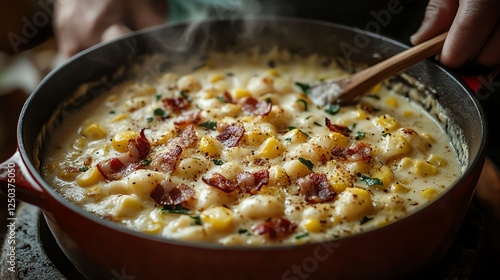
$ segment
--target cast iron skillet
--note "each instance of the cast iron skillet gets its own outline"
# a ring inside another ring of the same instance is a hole
[[[130,230],[87,213],[58,194],[39,175],[39,161],[43,158],[44,142],[58,140],[50,138],[50,128],[65,120],[63,114],[53,114],[63,107],[70,112],[129,74],[116,75],[118,68],[139,61],[144,54],[165,53],[176,58],[170,63],[183,63],[187,57],[200,54],[208,50],[246,49],[258,45],[265,49],[275,45],[300,53],[317,53],[370,64],[403,50],[406,46],[376,34],[355,32],[352,28],[322,22],[283,18],[255,18],[245,21],[240,19],[202,22],[193,27],[182,24],[165,26],[137,32],[119,40],[97,46],[81,53],[51,73],[40,84],[23,107],[18,127],[18,150],[14,156],[0,166],[0,179],[6,184],[10,177],[15,179],[15,198],[41,207],[49,226],[62,250],[82,273],[90,279],[133,279],[192,279],[332,279],[377,278],[384,279],[404,276],[431,267],[440,260],[453,240],[470,202],[484,160],[486,123],[483,114],[476,100],[467,87],[445,69],[429,61],[423,62],[405,72],[434,90],[439,94],[427,92],[431,99],[437,100],[447,117],[446,128],[454,139],[466,169],[461,179],[444,195],[421,211],[388,226],[362,234],[323,243],[265,248],[224,247],[162,239]],[[70,97],[82,83],[101,81],[78,98]],[[187,29],[191,32],[189,39],[182,35]],[[8,193],[8,185],[3,183],[2,192]],[[160,64],[156,69],[169,68],[168,64]],[[434,101],[425,106],[436,109]]]

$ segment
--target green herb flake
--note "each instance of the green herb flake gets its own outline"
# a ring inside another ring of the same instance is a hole
[[[373,220],[373,218],[364,216],[360,221],[360,225],[362,225],[372,220]]]
[[[168,113],[163,110],[164,109],[158,108],[156,109],[155,109],[153,113],[155,115],[153,116],[158,116],[164,119],[168,118],[169,117]]]
[[[306,101],[303,99],[299,99],[295,101],[298,102],[302,103],[304,107],[304,111],[308,111],[308,105],[307,101]]]
[[[142,166],[146,166],[150,164],[151,160],[145,159],[141,160],[140,162]]]
[[[375,94],[369,94],[371,95],[367,95],[365,96],[376,100],[380,100],[380,96],[379,96]]]
[[[337,114],[340,110],[340,105],[338,104],[330,104],[326,110],[324,111],[327,113],[331,115],[333,115]]]
[[[219,159],[215,159],[213,160],[214,164],[219,166],[224,164],[224,161],[223,161]]]
[[[299,82],[295,82],[295,85],[299,87],[303,92],[303,93],[308,94],[310,94],[311,90],[311,86],[308,84]]]
[[[265,99],[267,103],[272,104],[272,99],[269,97]]]
[[[202,123],[198,126],[200,126],[204,127],[208,129],[215,130],[217,126],[217,122],[213,121],[207,121]]]
[[[113,110],[109,112],[109,114],[113,114],[117,113]]]
[[[389,135],[390,137],[391,133],[384,133],[383,132],[382,137],[385,137]]]
[[[292,139],[289,137],[288,137],[283,140],[286,142],[291,142]]]
[[[295,236],[294,238],[297,239],[301,239],[306,237],[310,235],[309,234],[308,232],[303,232],[305,233],[301,233]]]
[[[314,166],[314,165],[311,161],[301,157],[299,157],[298,160],[312,171]]]
[[[333,237],[337,239],[340,238],[340,235],[336,234],[334,234]]]
[[[228,103],[228,101],[222,96],[217,96],[217,98],[216,96],[217,100],[223,103]]]
[[[238,230],[238,234],[243,234],[248,232],[248,230],[246,229],[241,228],[239,229]]]
[[[189,102],[190,102],[192,101],[190,97],[187,95],[185,91],[180,91],[180,95]]]
[[[356,136],[356,140],[360,140],[364,138],[365,136],[365,132],[358,131]]]
[[[158,101],[163,97],[161,96],[163,95],[159,94],[155,96],[157,101]]]
[[[185,208],[180,205],[168,206],[170,205],[164,205],[162,208],[162,213],[166,214],[167,213],[172,214],[176,214],[189,215],[189,209]]]
[[[296,129],[298,127],[292,126],[288,126],[289,131]]]
[[[360,174],[362,173],[357,173],[358,177],[360,177],[362,182],[369,186],[379,185],[383,185],[383,181],[377,178],[373,178]]]
[[[231,72],[227,72],[226,75],[227,76],[231,77],[234,76],[234,73]]]
[[[314,122],[314,125],[321,127],[323,126],[319,123],[317,122],[316,122]]]
[[[79,170],[80,172],[84,172],[88,170],[89,170],[89,168],[85,166],[84,167],[80,167]]]
[[[146,121],[149,123],[153,122],[154,118],[153,117],[149,117],[145,119],[147,120]]]
[[[194,221],[194,225],[202,225],[202,222],[200,216],[190,216],[190,219],[191,217]]]

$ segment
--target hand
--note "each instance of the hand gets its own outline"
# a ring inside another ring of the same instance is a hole
[[[54,30],[59,49],[62,54],[68,57],[97,43],[115,38],[134,30],[149,27],[166,22],[166,1],[162,0],[157,1],[152,0],[59,0],[55,2],[55,11]]]
[[[426,10],[425,17],[419,29],[411,38],[412,44],[418,44],[449,29],[449,33],[440,56],[440,62],[449,67],[455,68],[470,63],[480,64],[484,66],[493,66],[500,63],[500,0],[430,0]]]

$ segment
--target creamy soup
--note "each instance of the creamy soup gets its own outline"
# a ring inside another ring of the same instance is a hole
[[[43,162],[42,172],[47,182],[67,199],[96,215],[135,230],[172,239],[235,245],[297,244],[329,240],[349,236],[384,226],[406,217],[436,199],[452,185],[462,173],[449,138],[435,121],[419,107],[395,92],[405,85],[386,81],[378,85],[352,106],[316,106],[308,95],[312,86],[327,80],[348,76],[334,61],[327,63],[319,56],[299,57],[284,51],[274,51],[265,55],[213,54],[201,65],[192,69],[184,67],[174,68],[152,79],[128,82],[118,85],[67,119],[53,134]]]

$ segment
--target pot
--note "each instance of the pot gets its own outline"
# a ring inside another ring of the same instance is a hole
[[[264,49],[275,45],[304,54],[317,53],[328,56],[341,56],[347,60],[371,64],[402,51],[406,46],[382,36],[330,23],[284,18],[254,18],[250,20],[235,19],[207,21],[191,26],[185,24],[167,25],[134,33],[120,39],[94,47],[79,54],[51,73],[40,83],[23,108],[17,129],[18,151],[0,166],[0,176],[3,193],[40,207],[57,242],[67,256],[88,279],[330,279],[395,278],[431,268],[441,259],[454,239],[471,200],[485,158],[486,126],[485,117],[474,96],[464,84],[446,69],[428,60],[406,70],[406,73],[430,88],[424,93],[437,102],[429,102],[424,105],[431,111],[439,108],[447,118],[445,129],[451,134],[465,170],[461,178],[441,197],[420,211],[390,225],[365,233],[328,242],[301,245],[258,248],[234,247],[169,240],[136,232],[90,214],[65,199],[44,181],[38,169],[44,150],[44,142],[58,140],[50,138],[49,128],[64,120],[64,114],[53,114],[63,108],[67,111],[77,108],[116,82],[128,78],[130,73],[116,76],[121,67],[137,62],[146,54],[164,53],[176,58],[174,63],[181,63],[187,58],[211,50],[245,49],[257,45]],[[102,81],[76,99],[71,96],[83,83]]]

